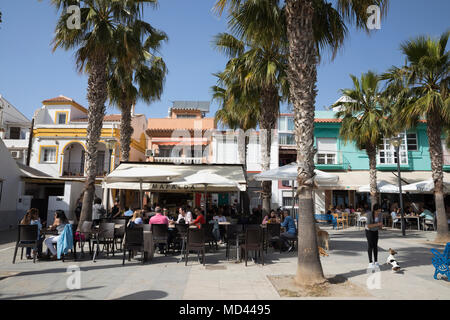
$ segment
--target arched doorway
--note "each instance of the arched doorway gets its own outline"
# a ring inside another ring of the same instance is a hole
[[[84,176],[85,170],[85,148],[83,144],[79,142],[69,142],[65,147],[63,151],[63,160],[62,173],[61,171],[62,176],[76,176],[80,177]]]

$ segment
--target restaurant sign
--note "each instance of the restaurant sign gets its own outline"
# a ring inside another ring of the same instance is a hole
[[[172,185],[168,183],[150,183],[150,189],[153,191],[193,191],[200,190],[203,188],[197,187],[197,188],[193,185]]]

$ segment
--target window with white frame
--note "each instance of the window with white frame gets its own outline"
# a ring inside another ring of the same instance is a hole
[[[337,164],[337,138],[316,138],[317,145],[316,164]]]
[[[396,148],[391,144],[391,139],[384,138],[382,142],[379,146],[378,157],[378,164],[384,165],[388,165],[397,164],[397,159]],[[402,141],[399,149],[400,153],[400,165],[408,165],[408,155],[407,157],[408,147],[407,136],[404,132],[399,135],[402,139]],[[417,145],[417,138],[416,140],[416,147]]]
[[[56,147],[42,147],[41,149],[40,158],[41,156],[40,161],[42,163],[55,163],[56,161]]]
[[[278,129],[280,132],[284,132],[293,131],[294,129],[294,120],[292,116],[283,116],[279,118],[279,124]]]

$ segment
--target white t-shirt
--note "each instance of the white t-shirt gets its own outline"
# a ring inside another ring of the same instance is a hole
[[[185,219],[186,223],[189,223],[194,220],[192,218],[192,214],[190,211],[186,213],[186,215]]]
[[[180,220],[184,219],[182,220],[186,220],[184,216],[180,213],[178,216],[177,221],[175,222],[179,223],[180,221]]]
[[[213,219],[218,221],[219,222],[227,222],[227,220],[225,216],[214,216]]]

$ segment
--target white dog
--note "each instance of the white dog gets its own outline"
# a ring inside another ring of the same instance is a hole
[[[398,272],[400,270],[400,266],[396,260],[394,256],[394,255],[398,253],[394,250],[390,248],[389,247],[389,252],[390,254],[387,259],[387,262],[385,263],[388,263],[392,265],[392,269],[393,271]]]

